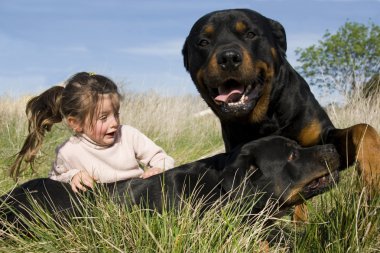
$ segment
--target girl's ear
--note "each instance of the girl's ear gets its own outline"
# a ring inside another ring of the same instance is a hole
[[[70,128],[77,133],[81,133],[83,130],[82,126],[81,125],[77,119],[71,116],[70,115],[67,119],[67,122]]]

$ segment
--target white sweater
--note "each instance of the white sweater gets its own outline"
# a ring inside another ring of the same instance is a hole
[[[174,167],[174,160],[164,152],[164,150],[135,128],[127,125],[122,125],[119,129],[115,142],[112,146],[106,147],[98,146],[89,141],[88,137],[84,136],[72,136],[56,150],[57,156],[49,175],[51,179],[64,182],[70,182],[71,178],[81,170],[85,170],[101,183],[110,182],[138,177],[143,173],[143,169],[139,166],[139,162],[149,167],[157,167],[167,170]]]

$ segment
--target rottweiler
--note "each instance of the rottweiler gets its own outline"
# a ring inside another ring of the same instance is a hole
[[[116,202],[128,205],[135,204],[160,211],[164,208],[175,208],[179,210],[183,199],[189,198],[205,200],[205,211],[217,200],[226,196],[230,199],[245,197],[251,203],[256,203],[250,212],[256,213],[263,209],[269,199],[282,210],[324,192],[336,183],[339,175],[338,170],[340,163],[339,155],[333,145],[323,145],[303,148],[294,141],[280,136],[272,136],[246,143],[230,152],[217,155],[177,167],[165,172],[146,179],[136,178],[102,185]],[[37,202],[56,217],[74,215],[82,210],[75,210],[82,206],[77,194],[72,191],[69,183],[63,183],[46,178],[38,178],[22,184],[0,198],[0,204],[1,230],[7,230],[6,224],[12,223],[22,229],[27,230],[26,222],[20,219],[21,215],[28,220],[36,219],[36,213],[34,209]],[[93,201],[97,198],[93,195],[89,199]],[[258,201],[256,195],[261,194]]]
[[[334,145],[341,157],[341,170],[358,162],[358,171],[365,184],[371,189],[378,192],[380,188],[380,137],[372,126],[365,124],[359,124],[343,129],[336,128],[325,111],[314,97],[307,83],[292,67],[286,59],[287,44],[285,31],[282,25],[278,22],[249,9],[234,9],[211,12],[200,18],[193,26],[184,44],[182,52],[184,64],[201,96],[220,120],[225,149],[228,151],[239,145],[265,136],[278,135],[286,137],[296,141],[304,147],[328,143]]]

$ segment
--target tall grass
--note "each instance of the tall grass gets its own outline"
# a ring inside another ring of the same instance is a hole
[[[327,111],[335,126],[339,128],[345,128],[358,123],[366,123],[372,125],[379,133],[380,127],[380,99],[379,95],[370,97],[363,99],[362,95],[363,94],[359,91],[353,93],[344,106],[339,106],[336,104],[327,107]]]
[[[23,237],[13,232],[7,233],[7,237],[0,248],[0,252],[23,252],[27,251],[40,252],[183,252],[259,252],[266,247],[264,241],[268,239],[271,226],[266,226],[271,208],[269,204],[253,218],[256,220],[247,226],[244,221],[245,216],[254,204],[242,199],[232,201],[223,207],[218,201],[209,212],[201,214],[203,201],[188,200],[186,205],[182,206],[180,210],[164,210],[161,214],[136,206],[118,206],[108,200],[107,195],[99,194],[96,204],[83,200],[83,204],[86,208],[82,216],[71,220],[69,226],[62,225],[44,213],[42,209],[37,209],[37,213],[41,216],[41,220],[30,224],[30,237]],[[274,245],[273,249],[280,250],[280,245]],[[279,240],[283,239],[280,231],[277,236]]]
[[[208,211],[200,219],[200,203],[189,202],[180,212],[166,211],[160,214],[135,207],[129,208],[121,207],[102,198],[95,205],[90,203],[89,213],[75,219],[67,227],[57,223],[47,215],[44,216],[45,225],[38,223],[32,226],[33,237],[26,237],[13,232],[6,238],[0,238],[0,252],[262,252],[266,247],[265,240],[269,241],[269,252],[380,252],[380,197],[376,196],[370,200],[366,199],[365,190],[358,179],[354,169],[349,169],[342,173],[341,182],[331,191],[308,201],[310,220],[303,224],[293,223],[287,215],[278,221],[269,214],[270,206],[262,212],[254,222],[249,223],[241,221],[246,208],[236,209],[236,202],[223,207],[217,207]],[[164,97],[154,93],[134,93],[128,92],[121,109],[121,123],[133,125],[151,138],[175,158],[177,165],[194,160],[223,147],[219,123],[215,116],[195,117],[196,113],[208,108],[199,97],[193,96]],[[26,134],[27,127],[24,109],[27,98],[14,99],[3,97],[0,101],[0,172],[4,179],[0,181],[0,194],[4,193],[13,187],[15,183],[6,175],[12,160],[12,156],[18,151]],[[326,109],[336,127],[342,128],[361,122],[369,123],[378,130],[380,129],[380,97],[364,100],[359,97],[355,97],[345,106],[330,106]],[[62,122],[54,127],[51,133],[47,134],[43,148],[38,158],[35,173],[26,172],[21,181],[40,176],[46,176],[54,156],[54,148],[72,134]],[[271,225],[267,226],[269,220],[275,221]]]

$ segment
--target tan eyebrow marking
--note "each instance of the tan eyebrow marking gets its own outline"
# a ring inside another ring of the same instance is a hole
[[[246,24],[244,22],[240,21],[238,21],[237,23],[236,21],[235,27],[236,31],[240,33],[243,33],[247,28]]]
[[[207,34],[205,35],[209,35],[213,34],[215,29],[214,28],[212,25],[206,25],[203,30],[203,33]]]

